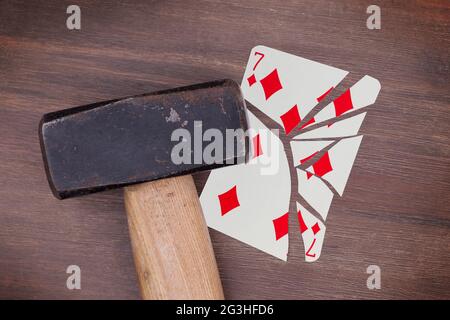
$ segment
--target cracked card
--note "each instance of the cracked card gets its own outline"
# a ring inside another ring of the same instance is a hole
[[[332,209],[333,196],[343,196],[362,138],[358,133],[366,114],[358,111],[374,103],[380,90],[380,82],[369,76],[365,76],[326,106],[311,115],[313,108],[331,92],[349,72],[264,46],[258,46],[252,49],[242,81],[241,88],[245,99],[270,119],[263,122],[248,110],[250,154],[248,163],[212,171],[199,198],[208,226],[285,261],[288,251],[288,228],[289,214],[295,214],[299,223],[299,233],[304,245],[304,255],[307,262],[316,261],[321,254],[326,227],[326,219]],[[308,210],[296,201],[298,195],[308,204]],[[296,204],[297,212],[288,213],[290,203]],[[280,139],[271,129],[281,127]],[[292,164],[287,160],[286,151],[292,154]],[[300,122],[307,117],[311,118],[299,129]],[[293,138],[288,135],[294,130],[297,134]],[[291,180],[298,182],[298,186],[291,186]]]

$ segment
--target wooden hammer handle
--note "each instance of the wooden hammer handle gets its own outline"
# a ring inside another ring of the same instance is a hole
[[[192,177],[188,175],[154,181],[126,187],[124,195],[132,246],[141,292],[143,299],[224,299],[223,291],[208,231],[199,202],[195,186]]]

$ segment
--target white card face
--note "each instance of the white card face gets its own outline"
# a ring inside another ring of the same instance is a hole
[[[263,46],[258,46],[252,49],[242,82],[241,86],[245,99],[282,126],[287,134],[307,115],[318,102],[318,99],[335,86],[349,73],[346,71]]]
[[[212,170],[200,196],[200,200],[205,218],[208,226],[283,260],[287,260],[288,244],[288,215],[291,190],[291,182],[287,159],[281,141],[250,112],[248,112],[248,126],[255,130],[250,139],[251,159],[249,163]],[[256,138],[259,133],[260,138]]]
[[[325,225],[334,196],[338,194],[342,196],[363,136],[356,136],[366,115],[361,113],[340,121],[340,116],[373,104],[380,90],[380,83],[375,79],[366,75],[343,94],[314,115],[308,125],[304,126],[286,147],[291,147],[294,166],[290,168],[282,141],[253,114],[248,112],[249,128],[253,129],[249,141],[250,158],[249,163],[213,170],[210,175],[199,198],[208,226],[283,260],[287,260],[289,207],[292,192],[297,192],[306,201],[311,212],[297,203],[297,216],[304,245],[305,261],[312,262],[319,258],[324,241]],[[280,135],[289,135],[318,103],[346,76],[349,72],[263,46],[256,46],[251,52],[241,85],[241,89],[245,99],[285,129]],[[322,126],[306,132],[301,131],[311,124],[335,119],[339,120],[329,125],[324,122]],[[291,191],[291,178],[297,175],[298,188]],[[305,170],[294,168],[307,161],[314,162]],[[322,150],[320,158],[313,156]]]
[[[325,235],[326,228],[324,224],[317,218],[313,215],[305,208],[298,203],[297,204],[297,216],[299,224],[301,236],[302,236],[305,252],[305,261],[310,262],[314,262],[320,257]]]

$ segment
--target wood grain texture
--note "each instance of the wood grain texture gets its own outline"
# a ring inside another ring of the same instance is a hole
[[[171,299],[198,299],[218,300],[224,298],[223,291],[211,242],[206,224],[198,198],[196,189],[192,176],[186,175],[149,182],[126,187],[124,191],[125,205],[132,247],[142,298],[154,300]]]
[[[450,6],[448,1],[376,1],[382,11],[382,30],[367,30],[366,23],[368,2],[362,0],[333,2],[324,0],[242,1],[77,1],[82,10],[82,30],[68,31],[65,24],[68,1],[18,1],[0,1],[0,298],[129,299],[140,298],[121,191],[117,190],[64,201],[54,199],[47,185],[38,143],[37,126],[42,114],[62,108],[221,78],[241,79],[251,47],[262,44],[350,71],[346,84],[353,83],[366,73],[380,80],[382,88],[375,107],[371,107],[360,131],[364,138],[343,197],[334,199],[327,221],[327,231],[321,257],[315,264],[304,263],[302,245],[294,215],[290,219],[290,247],[287,264],[220,233],[210,230],[226,299],[275,298],[282,299],[352,298],[450,299],[450,117],[449,36]],[[80,265],[82,272],[81,290],[67,291],[65,269],[72,264]],[[366,269],[369,264],[380,265],[382,272],[382,290],[368,290]],[[197,187],[201,188],[207,174],[196,176]]]

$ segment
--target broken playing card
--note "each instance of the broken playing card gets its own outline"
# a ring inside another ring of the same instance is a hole
[[[342,196],[363,137],[357,135],[366,113],[351,113],[373,104],[380,90],[380,82],[369,76],[365,76],[332,102],[317,112],[301,129],[286,147],[291,149],[294,167],[290,167],[282,141],[269,129],[277,126],[264,124],[248,110],[249,128],[253,129],[249,139],[251,154],[249,163],[212,171],[199,198],[208,226],[286,261],[288,249],[288,230],[289,204],[297,192],[309,205],[314,212],[309,211],[298,203],[296,213],[305,250],[304,255],[307,262],[315,261],[319,258],[324,241],[326,219],[334,196]],[[263,46],[256,46],[251,52],[241,85],[244,98],[285,130],[282,134],[289,135],[312,110],[323,99],[341,82],[349,72]],[[297,174],[298,187],[291,190],[291,178]],[[315,127],[311,131],[308,127],[314,123]]]

